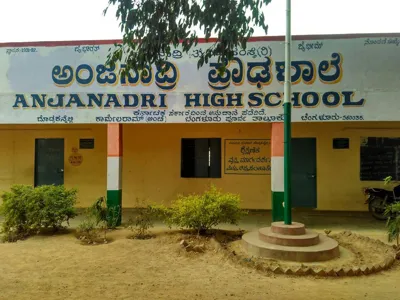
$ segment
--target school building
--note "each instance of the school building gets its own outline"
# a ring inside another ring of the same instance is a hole
[[[148,68],[148,74],[143,76],[134,71],[122,77],[123,62],[113,68],[105,64],[108,49],[117,41],[38,42],[0,44],[0,166],[0,190],[8,190],[12,184],[62,184],[79,189],[79,207],[88,207],[99,197],[106,195],[124,208],[135,207],[137,200],[145,200],[149,203],[170,203],[177,195],[203,191],[212,183],[226,191],[241,194],[243,209],[268,209],[283,202],[283,107],[284,52],[283,37],[260,37],[251,39],[246,50],[240,49],[224,75],[217,74],[217,64],[212,62],[197,70],[197,58],[210,44],[204,40],[188,54],[176,48],[167,62],[168,71],[164,74],[154,66]],[[292,184],[293,206],[327,210],[363,211],[367,209],[361,189],[366,186],[382,186],[384,177],[391,175],[396,179],[400,176],[400,96],[400,34],[369,34],[363,35],[294,36],[292,46],[292,101],[293,105],[292,144]]]

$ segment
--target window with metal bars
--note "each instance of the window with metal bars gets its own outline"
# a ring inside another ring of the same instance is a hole
[[[221,138],[183,138],[181,142],[181,177],[186,178],[221,178]]]

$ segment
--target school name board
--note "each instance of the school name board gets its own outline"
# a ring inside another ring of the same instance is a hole
[[[104,65],[112,44],[98,45],[24,47],[0,47],[0,123],[194,123],[269,122],[283,122],[283,87],[285,73],[284,42],[267,40],[249,42],[246,50],[236,48],[234,57],[223,76],[217,72],[218,66],[215,58],[198,70],[197,60],[211,44],[201,42],[187,54],[180,48],[174,49],[167,62],[165,74],[154,66],[146,66],[147,72],[140,74],[134,70],[124,74],[124,63],[113,66]],[[293,116],[293,122],[372,121],[400,121],[399,85],[400,79],[400,38],[387,37],[375,38],[354,38],[307,40],[295,40],[292,44],[293,59],[291,68]]]
[[[271,145],[269,139],[226,139],[224,147],[224,174],[249,175],[271,175]]]

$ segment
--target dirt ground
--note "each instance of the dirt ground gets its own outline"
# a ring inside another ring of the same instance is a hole
[[[198,299],[281,299],[299,300],[312,299],[399,299],[400,264],[396,262],[391,270],[368,276],[339,278],[293,277],[283,275],[263,274],[255,270],[234,263],[220,252],[208,251],[204,254],[188,255],[179,249],[179,237],[168,235],[161,235],[149,240],[128,240],[129,231],[119,230],[112,233],[113,243],[93,246],[82,246],[72,234],[52,236],[37,236],[24,241],[12,244],[0,244],[0,299],[81,299]]]

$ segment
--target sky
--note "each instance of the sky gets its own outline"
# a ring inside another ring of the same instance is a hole
[[[87,40],[120,39],[121,35],[115,15],[115,9],[110,9],[107,15],[103,16],[103,9],[107,6],[108,0],[0,0],[0,42],[52,41],[61,40]],[[292,0],[292,35],[355,33],[381,33],[400,32],[400,24],[399,20],[400,2],[396,0],[381,0],[377,1],[367,0]],[[269,27],[268,36],[285,35],[285,0],[273,0],[265,10]],[[262,30],[256,30],[255,35],[264,35]]]

